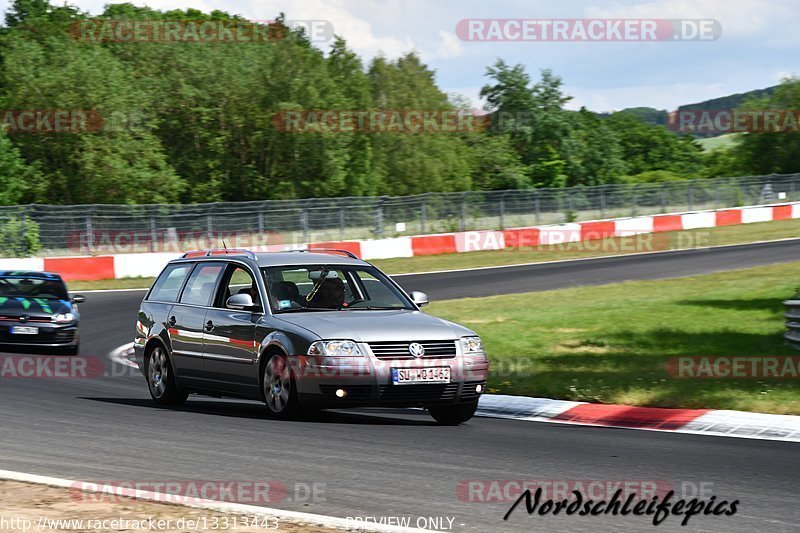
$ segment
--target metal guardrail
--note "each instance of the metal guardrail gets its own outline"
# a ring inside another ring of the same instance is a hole
[[[483,229],[487,230],[608,218],[774,203],[800,200],[800,174],[711,179],[628,185],[616,184],[586,187],[425,194],[401,197],[355,197],[208,203],[204,204],[92,205],[32,205],[0,207],[0,251],[8,258],[35,254],[72,255],[153,251],[180,251],[218,247],[217,233],[236,233],[226,244],[231,247],[250,247],[261,244],[332,241]]]
[[[784,334],[784,338],[795,347],[800,349],[800,299],[790,299],[783,302],[786,307],[785,318],[785,323],[787,330]]]

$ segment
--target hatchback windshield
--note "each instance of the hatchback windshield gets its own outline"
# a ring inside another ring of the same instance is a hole
[[[274,313],[305,312],[324,310],[355,311],[397,309],[414,309],[406,297],[381,273],[376,269],[368,267],[355,267],[339,265],[309,265],[303,266],[271,267],[262,269],[270,297],[270,304]]]
[[[9,298],[26,298],[59,299],[64,300],[68,299],[66,286],[59,280],[29,277],[0,277],[0,297]]]

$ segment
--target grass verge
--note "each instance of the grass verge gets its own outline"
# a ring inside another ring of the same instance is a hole
[[[794,238],[800,236],[800,219],[789,220],[654,234],[627,239],[609,239],[532,248],[528,247],[500,250],[388,259],[371,261],[377,266],[389,274],[395,274],[504,265],[645,252],[652,251],[744,243],[785,238]],[[74,281],[69,283],[70,291],[135,288],[146,288],[152,284],[154,278],[128,278],[96,281]]]
[[[783,339],[783,300],[793,295],[800,281],[800,263],[787,264],[660,281],[630,282],[596,287],[582,287],[534,293],[435,302],[429,307],[431,313],[469,326],[481,335],[492,362],[489,392],[596,402],[648,406],[729,409],[800,415],[800,378],[778,379],[737,378],[721,379],[673,378],[665,367],[669,359],[678,356],[762,356],[798,355]]]

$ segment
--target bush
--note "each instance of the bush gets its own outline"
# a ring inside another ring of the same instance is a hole
[[[41,245],[39,237],[39,224],[26,216],[24,219],[14,218],[7,220],[0,225],[0,241],[3,247],[3,254],[8,257],[20,257],[29,256],[35,254],[41,250]]]

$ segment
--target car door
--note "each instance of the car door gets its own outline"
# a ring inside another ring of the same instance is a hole
[[[230,262],[227,267],[220,284],[212,307],[208,310],[205,317],[204,355],[206,379],[212,380],[222,389],[238,394],[249,396],[257,396],[259,387],[258,373],[254,367],[257,355],[257,345],[255,337],[256,325],[263,314],[257,285],[253,273],[245,264]],[[251,310],[227,309],[226,302],[231,295],[249,293],[257,307]]]
[[[172,353],[176,368],[176,373],[183,382],[192,383],[203,379],[204,368],[203,359],[203,339],[205,332],[205,317],[216,291],[216,287],[224,272],[226,264],[222,262],[199,262],[190,274],[177,303],[173,305],[168,318],[168,325],[172,348]]]

